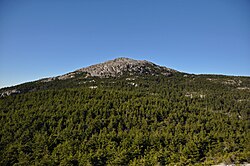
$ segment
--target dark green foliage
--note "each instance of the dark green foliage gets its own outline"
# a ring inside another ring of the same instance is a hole
[[[243,77],[209,76],[204,75],[198,76],[177,74],[171,77],[153,76],[133,76],[134,80],[126,80],[127,76],[116,78],[85,78],[85,74],[70,80],[58,80],[47,83],[36,82],[20,85],[19,89],[26,93],[0,98],[0,124],[1,128],[0,135],[0,165],[13,165],[17,163],[21,165],[143,165],[167,165],[171,164],[186,165],[204,164],[208,165],[223,162],[244,163],[249,161],[250,151],[249,146],[250,130],[249,132],[250,94],[249,90],[239,90],[237,81],[241,80],[241,87],[249,87],[250,78]],[[232,79],[236,80],[235,84],[224,82]],[[97,86],[97,89],[90,89],[89,86]],[[136,87],[128,82],[137,83]]]

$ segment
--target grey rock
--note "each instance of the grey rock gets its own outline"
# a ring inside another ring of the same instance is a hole
[[[136,60],[128,58],[119,58],[112,60],[102,63],[83,68],[76,71],[74,72],[86,72],[90,75],[92,76],[103,77],[115,77],[120,76],[128,72],[132,75],[134,75],[131,73],[143,74],[147,74],[156,75],[155,71],[158,71],[160,75],[161,74],[166,76],[170,76],[173,72],[177,72],[176,71],[165,67],[159,66],[151,62],[149,62],[145,60]]]
[[[7,90],[1,93],[0,96],[0,97],[4,97],[9,96],[15,94],[17,94],[22,93],[20,91],[16,89],[11,89],[13,90]]]
[[[145,74],[147,74],[156,76],[160,75],[169,76],[178,71],[172,69],[157,65],[151,62],[144,60],[136,60],[128,58],[125,58],[121,57],[123,58],[118,58],[101,63],[93,65],[83,68],[77,70],[60,76],[47,78],[39,80],[42,82],[48,82],[56,80],[64,80],[73,78],[78,74],[85,72],[86,74],[86,78],[91,77],[99,77],[103,78],[114,77],[118,77],[126,73],[132,76],[140,74],[140,75]]]

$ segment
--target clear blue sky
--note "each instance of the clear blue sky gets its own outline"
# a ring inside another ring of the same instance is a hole
[[[45,77],[60,75],[89,65],[120,57],[127,57],[137,59],[143,59],[181,71],[193,73],[206,73],[250,76],[250,0],[244,0],[0,0],[0,87],[8,86]]]

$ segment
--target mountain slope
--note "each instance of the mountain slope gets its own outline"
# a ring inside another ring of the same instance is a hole
[[[133,60],[125,58],[120,58],[115,60],[106,62],[77,70],[61,76],[31,82],[8,88],[1,89],[0,108],[0,165],[124,165],[211,165],[223,162],[227,164],[233,163],[237,164],[250,162],[249,137],[250,130],[249,126],[250,98],[250,77],[243,77],[208,75],[196,75],[184,73],[158,66],[150,62]]]

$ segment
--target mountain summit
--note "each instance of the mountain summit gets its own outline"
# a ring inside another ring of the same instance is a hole
[[[42,80],[46,82],[49,81],[56,79],[63,80],[73,78],[77,75],[79,74],[86,73],[87,75],[88,76],[104,78],[113,77],[117,77],[121,76],[125,74],[130,75],[150,75],[157,76],[159,75],[170,76],[177,72],[177,71],[166,67],[157,65],[151,62],[144,60],[136,60],[128,58],[122,57],[118,58],[101,63],[93,65],[83,68],[77,70],[60,76],[51,78],[44,79]]]
[[[59,85],[62,87],[71,87],[78,86],[82,84],[81,80],[86,83],[86,79],[92,79],[89,77],[103,78],[110,78],[126,76],[160,76],[167,77],[172,76],[176,73],[178,73],[178,71],[165,67],[157,65],[151,62],[144,60],[136,60],[128,58],[122,57],[101,63],[82,68],[66,74],[54,77],[44,78],[34,82],[22,85],[23,84],[12,87],[0,89],[0,97],[8,96],[13,94],[17,94],[25,92],[36,91],[39,89],[48,89],[48,87],[59,87]]]
[[[137,74],[143,74],[158,75],[160,74],[168,76],[172,75],[173,72],[177,72],[175,70],[160,66],[148,61],[144,60],[136,60],[128,58],[120,57],[122,58],[117,58],[113,60],[106,61],[106,62],[94,65],[84,68],[78,70],[75,72],[85,72],[91,75],[91,76],[104,77],[114,77],[119,76],[124,74],[128,74],[132,75]]]
[[[173,75],[178,72],[178,71],[165,67],[157,65],[151,62],[144,60],[136,60],[123,57],[118,58],[101,63],[82,68],[59,76],[46,78],[41,79],[33,82],[22,84],[16,86],[4,88],[0,89],[0,97],[8,96],[13,94],[17,94],[25,92],[36,91],[39,89],[48,89],[48,87],[59,87],[59,85],[62,87],[72,87],[81,85],[81,80],[87,79],[91,77],[102,78],[111,78],[125,76],[161,76],[168,77]]]

